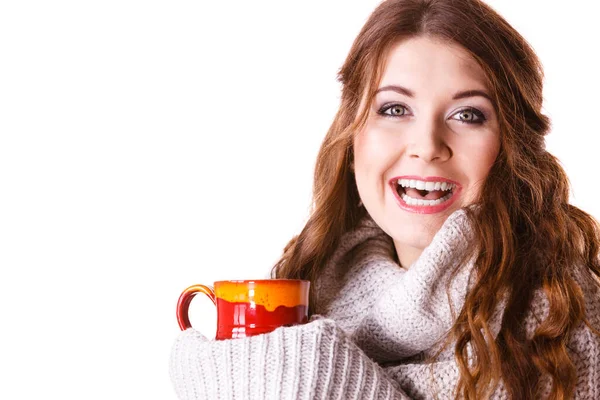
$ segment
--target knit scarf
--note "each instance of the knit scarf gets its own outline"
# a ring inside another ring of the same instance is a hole
[[[368,214],[359,222],[356,228],[343,235],[338,246],[315,284],[317,299],[316,313],[335,320],[339,326],[373,359],[381,363],[400,360],[417,355],[426,356],[438,350],[436,346],[446,335],[463,305],[467,290],[473,282],[472,276],[474,256],[461,263],[472,242],[472,232],[465,211],[459,209],[450,215],[417,260],[405,270],[394,260],[394,245],[392,240],[373,220]],[[445,290],[450,281],[449,293]]]

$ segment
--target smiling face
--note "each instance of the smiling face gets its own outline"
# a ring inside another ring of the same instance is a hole
[[[393,239],[402,266],[407,267],[417,258],[452,212],[476,201],[484,181],[499,152],[500,144],[499,125],[483,70],[461,46],[424,37],[414,37],[401,42],[390,50],[377,95],[370,107],[368,120],[364,128],[354,139],[354,166],[357,188],[363,204],[376,223]]]

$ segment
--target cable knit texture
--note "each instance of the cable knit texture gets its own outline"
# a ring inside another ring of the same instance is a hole
[[[181,333],[173,346],[170,365],[170,374],[178,397],[183,400],[200,399],[288,400],[305,399],[452,399],[459,374],[452,347],[442,352],[433,364],[422,361],[437,351],[463,305],[466,294],[472,282],[473,258],[458,265],[472,238],[464,211],[458,210],[448,218],[418,259],[407,269],[401,268],[394,260],[393,242],[368,215],[360,222],[355,230],[346,233],[315,285],[317,297],[317,313],[308,324],[277,329],[273,332],[248,338],[217,341],[208,339],[192,328]],[[569,339],[568,349],[577,369],[578,380],[575,399],[600,399],[600,338],[582,323]],[[587,318],[596,329],[600,329],[600,292],[597,284],[574,269],[573,274],[585,294]],[[548,302],[542,291],[537,291],[524,323],[529,338],[548,312]],[[503,308],[501,304],[490,322],[493,334],[499,333]],[[493,395],[493,399],[508,399],[507,394],[501,383]],[[445,291],[450,281],[450,297]],[[551,388],[548,380],[545,391]]]

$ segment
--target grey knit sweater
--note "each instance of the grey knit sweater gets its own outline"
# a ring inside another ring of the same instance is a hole
[[[464,212],[460,210],[450,216],[418,259],[407,269],[401,268],[393,259],[393,241],[367,216],[353,232],[347,232],[315,285],[317,296],[317,314],[308,324],[278,329],[271,333],[248,338],[219,341],[208,340],[193,328],[181,333],[173,346],[170,365],[170,375],[178,397],[183,400],[200,399],[274,399],[397,399],[454,398],[454,390],[459,374],[453,355],[453,345],[442,352],[434,364],[426,364],[423,360],[438,350],[463,303],[470,284],[473,260],[459,266],[455,262],[467,247],[472,236]],[[569,339],[568,347],[571,357],[577,368],[578,380],[575,397],[579,399],[600,399],[600,338],[582,323]],[[577,280],[585,294],[587,317],[596,329],[600,329],[600,291],[595,283],[574,271]],[[533,303],[525,319],[526,332],[531,337],[537,325],[547,316],[548,304],[543,292],[535,292]],[[502,311],[500,306],[491,323],[493,335],[499,333]],[[494,391],[493,399],[508,398],[501,383]],[[451,280],[450,274],[456,266],[460,272]],[[446,283],[451,282],[450,300],[446,292]]]

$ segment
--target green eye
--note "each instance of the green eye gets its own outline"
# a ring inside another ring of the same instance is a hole
[[[453,115],[458,115],[459,117],[458,119],[452,118],[462,123],[475,124],[482,124],[486,119],[482,112],[474,108],[466,108],[459,111]]]
[[[406,107],[400,104],[392,104],[388,105],[384,105],[378,112],[379,115],[382,115],[387,117],[404,116],[406,113]]]
[[[404,115],[406,110],[403,106],[398,105],[394,105],[396,106],[393,106],[388,109],[390,112],[391,113],[387,115]]]

